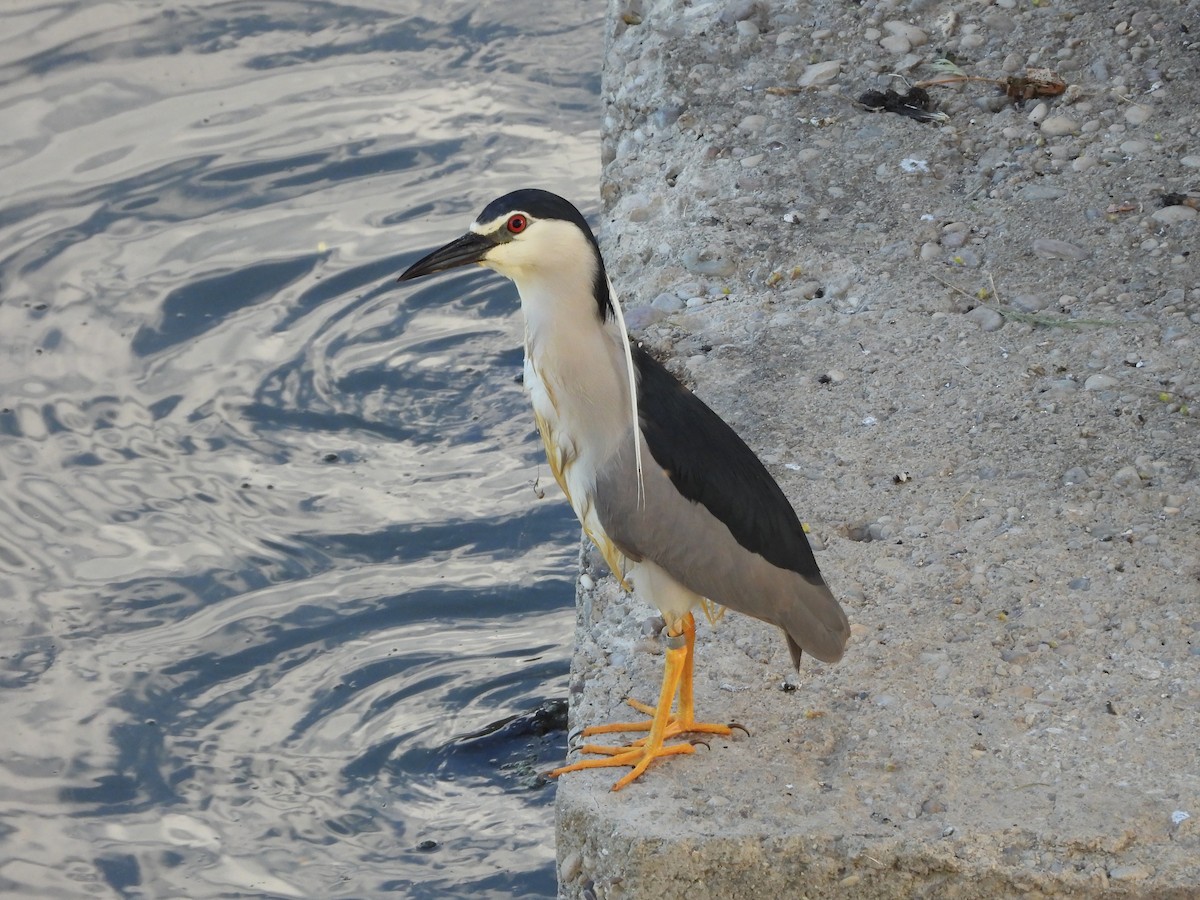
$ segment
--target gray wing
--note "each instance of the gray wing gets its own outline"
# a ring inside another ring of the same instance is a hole
[[[632,440],[620,442],[622,449],[597,472],[596,512],[609,538],[632,560],[651,559],[688,589],[734,610],[782,627],[797,666],[802,650],[827,663],[840,660],[849,636],[848,620],[822,578],[798,518],[780,488],[755,455],[727,424],[641,349],[634,352],[638,370],[645,499],[639,504]]]

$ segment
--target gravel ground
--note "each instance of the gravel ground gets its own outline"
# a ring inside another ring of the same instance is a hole
[[[1200,226],[1187,192],[1200,186],[1200,3],[1151,2],[797,3],[780,0],[614,0],[606,65],[602,244],[631,328],[757,449],[809,525],[822,569],[855,625],[845,660],[833,667],[807,662],[797,678],[778,632],[733,614],[699,635],[697,689],[701,716],[745,723],[752,734],[712,742],[709,752],[661,762],[627,791],[608,793],[614,772],[564,776],[558,797],[560,881],[564,896],[800,896],[819,897],[1196,896],[1200,875],[1200,286],[1194,257]],[[623,717],[622,698],[655,694],[662,664],[652,609],[620,594],[595,557],[586,555],[572,693],[574,726]],[[926,87],[937,121],[863,109],[860,94],[955,79]],[[951,59],[974,82],[933,67],[938,58]]]

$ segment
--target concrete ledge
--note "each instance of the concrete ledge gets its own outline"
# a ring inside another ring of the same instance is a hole
[[[776,631],[735,615],[700,633],[697,655],[697,713],[750,729],[689,756],[658,762],[636,785],[612,795],[613,771],[565,775],[557,799],[560,888],[565,897],[1193,897],[1200,888],[1200,467],[1194,411],[1200,402],[1200,292],[1192,262],[1197,223],[1186,213],[1154,219],[1161,192],[1189,184],[1189,143],[1200,130],[1200,85],[1176,78],[1162,97],[1131,85],[1192,65],[1167,0],[1099,10],[1086,1],[1004,6],[654,2],[612,6],[606,69],[602,248],[633,329],[757,449],[812,528],[820,565],[855,626],[847,658],[834,668],[807,662],[797,679]],[[652,698],[662,673],[652,610],[622,595],[590,553],[585,557],[571,695],[573,727],[627,718],[624,697]],[[849,100],[887,71],[913,71],[935,43],[993,76],[1053,57],[1072,88],[1046,105],[1017,108],[988,88],[961,86],[936,93],[944,126],[858,110]]]
[[[756,900],[765,897],[850,898],[1145,897],[1194,898],[1199,876],[1195,822],[1172,823],[1171,809],[1130,770],[1123,784],[1103,783],[1064,796],[1064,782],[1087,785],[1087,779],[1035,774],[1036,767],[1049,765],[1062,772],[1063,756],[1036,738],[1017,747],[985,747],[961,710],[938,718],[927,699],[914,714],[877,707],[884,689],[915,705],[907,655],[894,674],[875,664],[858,667],[857,675],[827,667],[807,669],[793,691],[786,650],[775,631],[750,620],[725,618],[715,634],[702,625],[698,648],[698,709],[706,718],[747,723],[752,735],[714,741],[691,756],[658,763],[642,780],[615,795],[609,789],[622,770],[569,774],[559,782],[556,808],[561,896],[627,898],[690,896]],[[605,578],[580,594],[579,646],[572,679],[572,728],[629,717],[624,696],[650,697],[661,675],[651,613]],[[603,572],[603,561],[588,554],[588,580]],[[1078,760],[1082,770],[1096,771],[1097,760]],[[898,736],[896,724],[908,720],[912,729]]]

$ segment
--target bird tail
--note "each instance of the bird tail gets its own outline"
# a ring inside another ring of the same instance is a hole
[[[786,606],[779,625],[784,630],[793,665],[799,670],[802,655],[805,651],[824,663],[835,663],[842,658],[850,635],[850,629],[847,617],[830,590],[823,582],[813,584],[802,578],[805,586],[803,600]]]

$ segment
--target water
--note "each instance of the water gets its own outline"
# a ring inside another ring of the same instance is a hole
[[[548,896],[554,892],[552,790],[534,774],[560,758],[578,528],[545,469],[520,384],[520,323],[511,286],[480,272],[398,288],[393,278],[421,253],[458,234],[491,197],[523,185],[549,186],[588,204],[597,184],[601,11],[582,3],[254,2],[7,2],[0,11],[0,644],[0,894],[17,897],[179,897]]]

